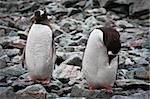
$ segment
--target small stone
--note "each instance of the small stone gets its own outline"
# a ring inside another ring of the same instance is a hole
[[[5,36],[5,29],[0,29],[0,37]]]
[[[87,89],[84,89],[82,86],[78,85],[74,85],[76,86],[73,86],[71,93],[71,95],[69,96],[74,97],[85,97],[89,99],[95,99],[97,98],[102,99],[110,99],[112,95],[113,94],[108,93],[103,90],[95,90],[91,91]]]
[[[15,56],[18,55],[19,55],[20,51],[20,49],[19,49],[13,48],[15,49],[5,49],[3,50],[6,55],[8,55],[9,58],[10,56],[10,58]]]
[[[123,80],[116,80],[116,84],[118,87],[122,87],[124,91],[125,90],[134,89],[140,88],[144,90],[149,90],[150,84],[145,82],[141,80],[131,79],[125,79]]]
[[[17,32],[13,31],[11,31],[8,36],[12,37],[13,36],[18,36]]]
[[[88,38],[84,36],[82,37],[78,40],[77,41],[76,43],[79,45],[85,46],[87,42]]]
[[[48,14],[53,15],[60,13],[67,13],[67,9],[65,7],[58,3],[51,3],[46,6],[46,10]]]
[[[72,87],[63,87],[65,88],[61,88],[57,93],[59,96],[66,95],[69,93],[71,93],[71,91]]]
[[[65,64],[77,66],[81,66],[82,62],[82,57],[78,55],[74,55],[72,56],[68,59],[63,62]]]
[[[133,59],[137,64],[147,66],[149,65],[149,60],[148,62],[145,58],[139,57],[134,57]]]
[[[80,74],[80,67],[70,65],[62,64],[54,70],[53,75],[54,78],[59,78],[57,79],[62,78],[64,78],[69,79],[67,78],[72,79],[77,78]]]
[[[7,66],[5,58],[7,56],[5,55],[1,57],[0,58],[0,69],[5,68]]]
[[[149,95],[150,91],[144,91],[136,93],[135,93],[128,96],[116,95],[115,95],[110,99],[139,99],[137,98],[142,99],[149,99]]]
[[[19,37],[21,38],[19,39],[27,40],[27,35],[29,35],[25,32],[27,31],[19,31],[17,32]]]
[[[134,77],[137,79],[145,80],[149,80],[150,78],[150,72],[146,70],[143,71],[135,72]]]
[[[130,46],[130,47],[137,48],[142,48],[143,42],[144,42],[143,39],[138,39],[140,40],[133,41]]]
[[[127,58],[125,61],[125,65],[133,65],[135,63],[133,62],[132,62],[130,58]]]
[[[106,9],[102,8],[96,8],[92,9],[87,9],[86,12],[91,15],[91,14],[94,15],[98,14],[98,15],[102,14],[106,14]]]
[[[32,94],[30,95],[34,94],[33,95],[37,93],[38,94],[39,93],[43,94],[43,95],[47,93],[47,92],[44,87],[40,84],[33,84],[35,85],[28,86],[24,89],[20,90],[15,93],[25,95],[29,95]]]
[[[8,67],[0,70],[0,75],[9,76],[13,77],[14,76],[19,76],[25,73],[27,71],[23,69],[25,68],[21,68],[23,67],[20,65],[13,65],[15,66]]]
[[[117,20],[115,24],[117,25],[115,26],[119,26],[123,28],[128,28],[135,27],[133,25],[125,20]]]
[[[85,20],[85,24],[89,27],[88,28],[94,27],[92,26],[98,25],[99,21],[93,16],[89,17]]]
[[[12,62],[15,63],[21,63],[21,59],[22,57],[18,55],[14,57],[13,56]]]

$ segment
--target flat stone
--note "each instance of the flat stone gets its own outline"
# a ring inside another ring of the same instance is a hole
[[[149,65],[149,60],[148,62],[145,58],[141,57],[134,57],[133,59],[136,63],[137,64],[147,66]]]
[[[115,24],[118,26],[125,28],[129,28],[134,27],[133,25],[125,20],[117,20]]]
[[[51,3],[46,6],[46,10],[48,14],[53,14],[51,15],[55,14],[62,13],[67,13],[67,9],[63,6],[61,4],[57,3],[53,2],[55,3]]]
[[[89,27],[87,28],[90,28],[94,26],[99,24],[97,23],[101,23],[93,16],[89,17],[85,20],[85,24]]]
[[[140,72],[135,72],[134,77],[137,79],[145,80],[149,80],[150,78],[150,71],[145,70]]]
[[[33,95],[37,93],[38,94],[39,93],[43,94],[43,95],[47,93],[47,92],[44,87],[40,84],[36,84],[28,86],[24,89],[20,90],[15,93],[25,95],[31,95],[29,94]]]
[[[6,61],[7,57],[8,59],[7,55],[4,55],[0,57],[0,69],[5,68],[7,66]]]
[[[128,96],[116,95],[115,95],[110,99],[138,99],[136,98],[143,99],[149,99],[150,95],[149,96],[150,91],[143,91],[141,92],[135,93]]]
[[[62,64],[56,68],[53,73],[53,77],[56,78],[61,79],[59,78],[64,78],[69,79],[67,78],[72,79],[77,78],[80,74],[80,67],[75,66],[71,65]]]
[[[131,79],[125,79],[123,80],[116,80],[117,87],[118,86],[119,86],[123,88],[124,90],[135,89],[140,88],[144,90],[149,90],[150,84],[145,82],[141,80]]]
[[[20,49],[19,49],[13,48],[15,49],[6,49],[2,50],[2,53],[8,55],[9,58],[10,56],[10,58],[15,56],[18,55],[19,55],[20,51]]]
[[[82,57],[78,55],[74,55],[72,56],[63,62],[65,64],[77,66],[81,66],[82,62]]]
[[[110,99],[111,97],[113,95],[108,93],[103,90],[97,90],[91,91],[87,89],[85,89],[81,86],[80,85],[76,85],[74,86],[73,87],[71,93],[72,94],[69,96],[73,97],[85,97],[89,99],[97,99],[95,98],[104,99]]]
[[[13,65],[15,66],[8,67],[0,70],[0,75],[7,76],[12,76],[10,77],[15,76],[19,76],[25,73],[27,71],[23,69],[25,68],[21,68],[23,67],[20,65]]]

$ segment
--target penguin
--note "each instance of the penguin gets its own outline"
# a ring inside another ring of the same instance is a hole
[[[120,37],[119,32],[114,29],[111,27],[100,27],[102,28],[97,28],[95,29],[91,32],[89,37],[87,43],[84,53],[82,63],[82,71],[84,76],[88,83],[89,89],[92,90],[100,88],[104,88],[107,92],[112,92],[112,87],[114,84],[116,77],[117,70],[118,66],[118,58],[119,58],[117,54],[120,51],[121,47]],[[110,54],[111,53],[113,54]]]
[[[51,28],[48,20],[46,11],[40,10],[37,11],[36,10],[31,18],[31,19],[33,23],[29,31],[29,32],[26,45],[25,54],[25,60],[26,64],[29,74],[30,80],[37,81],[41,80],[40,81],[44,84],[48,84],[49,83],[51,79],[50,80],[53,71],[56,58],[56,54],[54,42],[52,30]]]

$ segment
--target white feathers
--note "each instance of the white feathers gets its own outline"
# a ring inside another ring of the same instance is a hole
[[[26,46],[26,61],[27,67],[29,71],[29,74],[36,77],[36,78],[43,79],[49,77],[52,73],[54,62],[53,62],[52,41],[52,32],[50,28],[48,26],[44,25],[37,24],[33,24],[29,32],[29,33]]]
[[[39,9],[40,13],[40,15],[41,17],[44,13],[44,11],[40,10]]]
[[[89,83],[96,85],[97,87],[100,86],[109,85],[113,85],[114,81],[115,81],[117,68],[118,66],[117,61],[117,57],[112,60],[110,64],[109,63],[108,57],[107,50],[106,46],[104,45],[103,38],[103,32],[101,30],[95,29],[91,32],[91,33],[89,38],[87,44],[84,54],[83,60],[82,62],[83,70],[82,70],[85,76],[85,77]]]

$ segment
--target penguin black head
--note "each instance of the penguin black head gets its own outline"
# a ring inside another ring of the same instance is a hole
[[[104,34],[103,35],[104,43],[107,49],[107,51],[112,51],[113,54],[116,54],[120,51],[121,47],[120,37],[119,32],[114,29],[111,27],[101,27],[100,29],[102,30]]]
[[[39,23],[42,21],[48,20],[46,10],[37,10],[39,11],[35,11],[31,18],[32,22]]]

